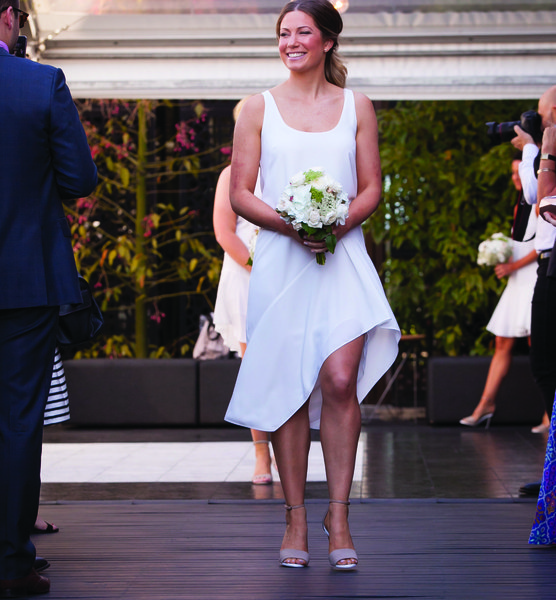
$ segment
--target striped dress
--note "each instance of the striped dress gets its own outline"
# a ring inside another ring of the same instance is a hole
[[[51,384],[45,410],[44,421],[44,426],[50,425],[69,420],[70,416],[69,409],[69,398],[66,383],[64,368],[58,348],[56,348]]]

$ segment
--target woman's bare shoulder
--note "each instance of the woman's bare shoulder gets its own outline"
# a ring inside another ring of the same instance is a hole
[[[249,122],[257,122],[262,121],[262,117],[264,114],[264,98],[261,92],[248,98],[245,102],[241,110],[241,112],[238,118],[238,124],[240,121]]]
[[[354,97],[356,116],[359,126],[367,124],[374,126],[376,126],[376,115],[372,101],[363,93],[353,91]]]
[[[362,93],[357,91],[353,91],[354,98],[355,104],[357,110],[366,111],[374,113],[374,108],[372,102],[368,96]]]

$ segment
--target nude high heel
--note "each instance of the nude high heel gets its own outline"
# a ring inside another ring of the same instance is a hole
[[[269,485],[273,483],[272,472],[268,473],[265,473],[253,476],[252,481],[252,485]],[[268,447],[269,443],[268,440],[259,440],[252,443],[256,446],[260,444],[266,444]]]
[[[482,415],[478,419],[474,419],[471,415],[460,420],[459,423],[466,426],[472,427],[476,427],[482,423],[486,421],[485,430],[489,428],[491,420],[495,412],[489,412],[491,413],[486,413]]]
[[[342,549],[333,550],[329,555],[329,561],[332,568],[336,570],[353,570],[357,568],[358,558],[356,551],[352,548],[346,548]],[[322,522],[322,527],[325,534],[330,538],[330,534],[326,526],[325,521],[328,511],[324,515]],[[330,499],[328,503],[335,503],[349,506],[351,502]],[[355,559],[356,562],[345,564],[338,564],[341,560]]]
[[[285,567],[300,568],[308,567],[309,561],[309,553],[298,549],[281,549],[279,557],[280,565]],[[286,504],[285,507],[286,511],[290,511],[301,508],[305,508],[304,504],[291,506]],[[304,561],[303,563],[284,562],[289,559],[296,559]]]

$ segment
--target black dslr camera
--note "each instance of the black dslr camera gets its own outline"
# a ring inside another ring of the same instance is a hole
[[[23,58],[26,58],[27,38],[26,36],[22,35],[18,37],[15,47],[14,52],[15,56]]]
[[[527,133],[531,135],[537,144],[542,141],[542,117],[536,112],[531,110],[523,113],[519,121],[497,123],[495,122],[487,122],[487,134],[494,145],[509,141],[517,136],[513,128],[518,125]]]

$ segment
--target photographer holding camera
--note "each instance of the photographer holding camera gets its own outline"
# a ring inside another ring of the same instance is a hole
[[[556,228],[543,219],[538,219],[535,247],[538,257],[537,281],[535,287],[532,303],[531,334],[531,366],[534,377],[541,391],[545,404],[547,415],[551,418],[556,388],[556,321],[553,317],[552,311],[556,304],[556,272],[549,272],[549,265],[556,240]],[[523,159],[519,169],[523,182],[525,199],[539,211],[539,201],[545,196],[554,193],[556,186],[554,176],[556,148],[554,131],[556,122],[556,86],[552,86],[541,97],[538,104],[538,112],[541,118],[542,148],[540,152],[533,136],[518,125],[514,127],[516,135],[510,142],[523,152]],[[534,482],[523,486],[520,490],[521,494],[537,496],[540,489],[540,482]],[[538,179],[534,186],[527,174],[536,171]]]

